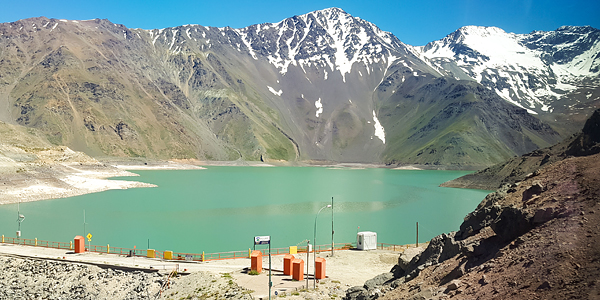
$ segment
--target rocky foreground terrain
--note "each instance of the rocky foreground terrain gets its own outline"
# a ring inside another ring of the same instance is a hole
[[[28,258],[0,256],[0,299],[180,299],[183,294],[188,299],[221,299],[225,298],[246,299],[251,299],[248,291],[234,283],[229,276],[207,272],[196,272],[190,275],[168,279],[168,274],[155,272],[129,271],[108,268],[104,269],[96,266],[77,264],[66,262]]]
[[[558,153],[554,162],[539,164],[537,168],[526,158],[520,158],[521,165],[529,165],[531,173],[526,173],[521,180],[505,183],[495,192],[487,196],[472,213],[467,215],[458,232],[443,234],[432,239],[425,251],[411,259],[400,257],[399,262],[389,273],[382,274],[366,282],[364,286],[354,287],[348,290],[345,299],[594,299],[600,299],[600,152],[600,111],[596,111],[586,124],[582,133],[572,138],[563,153]],[[509,174],[518,173],[518,166],[512,170]]]

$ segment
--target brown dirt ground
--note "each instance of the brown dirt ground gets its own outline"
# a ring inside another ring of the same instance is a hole
[[[557,217],[539,225],[493,253],[489,253],[475,263],[460,254],[440,264],[429,267],[423,270],[418,277],[385,294],[382,299],[600,299],[600,154],[591,156],[567,159],[540,170],[539,174],[520,183],[513,192],[506,197],[504,205],[513,205],[533,212],[544,209],[550,208],[559,213]],[[545,187],[545,191],[523,203],[523,192],[536,182]],[[479,233],[475,238],[487,238],[495,234],[491,229],[487,228]]]

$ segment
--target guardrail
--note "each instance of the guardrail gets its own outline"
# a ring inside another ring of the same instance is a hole
[[[399,245],[383,243],[377,243],[377,249],[383,250],[402,251],[406,250],[408,247],[408,245],[401,246]]]
[[[74,248],[72,242],[67,243],[63,242],[58,242],[39,240],[37,238],[33,239],[28,239],[9,237],[2,236],[1,241],[2,243],[6,243],[19,245],[34,246],[50,248],[70,250]]]
[[[201,261],[249,258],[251,253],[250,248],[249,250],[209,253],[181,253],[169,251],[154,251],[154,258],[161,259],[165,259],[165,253],[168,252],[172,260],[189,261]],[[2,234],[1,243],[30,246],[70,250],[74,250],[74,246],[73,242],[57,242],[34,239],[27,239],[11,237],[6,237]],[[136,249],[96,245],[86,245],[86,251],[99,253],[103,253],[127,256],[148,257],[148,249]],[[403,251],[409,246],[381,243],[377,243],[377,249],[381,249],[397,251]],[[335,243],[332,250],[346,250],[355,248],[355,243]],[[284,255],[290,253],[290,247],[284,248],[271,248],[271,255]],[[331,244],[314,246],[314,251],[319,252],[332,251]],[[297,253],[307,253],[307,246],[297,246]],[[259,249],[263,255],[268,255],[268,249]]]

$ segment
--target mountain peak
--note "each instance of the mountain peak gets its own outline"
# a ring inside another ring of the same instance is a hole
[[[441,40],[432,42],[421,48],[425,57],[441,63],[441,61],[453,61],[463,72],[454,72],[457,77],[466,75],[494,90],[506,100],[526,109],[531,113],[548,112],[561,99],[571,97],[570,93],[578,89],[576,77],[586,77],[593,82],[597,81],[597,75],[600,69],[600,47],[597,41],[600,36],[600,31],[589,26],[563,26],[554,31],[535,31],[529,34],[508,33],[498,27],[464,26]],[[593,97],[593,92],[588,92],[584,101]]]
[[[492,33],[507,33],[502,29],[497,27],[491,26],[485,26],[467,25],[469,26],[464,26],[458,29],[457,31],[465,33],[481,34]]]
[[[342,9],[337,7],[330,7],[332,8],[328,8],[320,10],[315,11],[312,13],[317,13],[321,12],[322,13],[331,15],[338,14],[343,14],[350,15]]]
[[[557,29],[556,30],[556,31],[561,32],[567,32],[584,33],[596,30],[598,30],[588,25],[584,26],[577,26],[565,25],[567,26],[562,26]]]
[[[385,60],[387,65],[391,51],[403,46],[399,40],[390,33],[380,30],[376,25],[349,14],[337,7],[333,7],[285,19],[277,23],[269,24],[253,25],[237,31],[249,49],[250,54],[256,59],[255,53],[259,53],[279,69],[281,74],[286,74],[290,65],[305,67],[319,66],[324,68],[322,72],[327,79],[329,72],[340,71],[345,81],[345,74],[349,73],[354,62],[363,62],[368,64],[375,61]]]
[[[500,28],[491,26],[480,26],[471,25],[465,26],[460,28],[454,32],[447,36],[457,40],[463,40],[466,36],[488,37],[507,35],[507,32]]]

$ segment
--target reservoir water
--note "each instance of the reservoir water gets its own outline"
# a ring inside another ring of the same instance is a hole
[[[92,234],[92,244],[117,247],[146,249],[149,244],[152,249],[191,253],[235,251],[252,248],[254,236],[271,235],[272,247],[284,247],[305,244],[304,240],[313,240],[316,213],[333,199],[334,237],[336,243],[355,243],[357,231],[373,231],[378,233],[378,242],[397,244],[415,243],[415,224],[419,221],[419,241],[424,242],[441,233],[457,230],[465,215],[474,209],[489,191],[445,188],[437,187],[441,183],[469,173],[462,171],[425,171],[378,169],[332,169],[317,167],[209,167],[204,170],[152,171],[135,171],[140,177],[119,178],[156,184],[158,187],[108,191],[68,198],[24,203],[20,203],[20,212],[27,218],[21,223],[22,238],[65,242],[72,241],[74,236]],[[17,204],[0,206],[0,234],[13,237],[17,229]],[[332,209],[324,208],[317,217],[317,244],[331,244]]]

